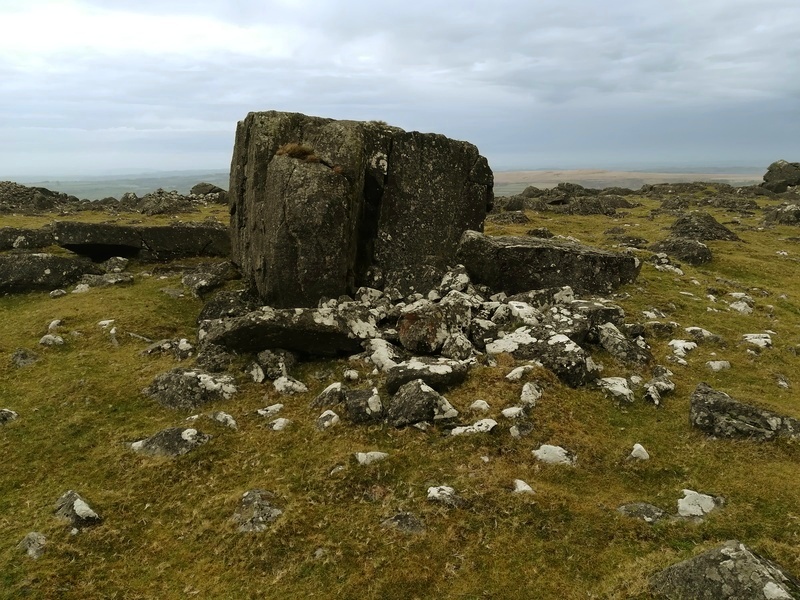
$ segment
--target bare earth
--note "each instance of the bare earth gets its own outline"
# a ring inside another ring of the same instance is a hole
[[[544,170],[495,172],[495,194],[499,196],[517,194],[530,185],[541,188],[551,188],[562,182],[574,183],[590,188],[623,187],[637,190],[646,184],[704,181],[728,183],[732,185],[750,185],[762,182],[762,174],[737,173],[733,174],[719,173],[670,173],[602,170],[596,169],[582,169],[578,170]]]

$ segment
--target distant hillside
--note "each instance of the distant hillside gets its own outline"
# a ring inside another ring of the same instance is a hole
[[[175,190],[186,195],[194,185],[200,182],[208,182],[219,186],[227,190],[229,182],[229,171],[173,171],[168,172],[98,177],[88,177],[81,179],[43,179],[35,180],[18,178],[18,182],[30,186],[42,187],[76,196],[82,199],[96,200],[108,197],[118,198],[126,192],[133,192],[140,196],[160,188],[167,190]]]

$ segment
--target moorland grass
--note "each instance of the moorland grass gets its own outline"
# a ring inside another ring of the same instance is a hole
[[[739,398],[800,418],[796,385],[800,288],[791,227],[761,230],[758,215],[731,225],[743,242],[710,242],[715,260],[700,268],[684,265],[684,277],[659,272],[646,262],[637,281],[614,295],[631,322],[645,320],[640,311],[656,307],[682,327],[701,326],[723,337],[724,344],[703,343],[687,358],[689,366],[671,366],[677,388],[658,408],[642,402],[620,407],[594,388],[569,389],[543,369],[530,374],[545,390],[532,413],[533,433],[513,440],[499,411],[516,403],[522,386],[503,377],[516,364],[508,355],[498,358],[498,368],[475,367],[464,384],[446,395],[467,421],[479,419],[466,411],[474,399],[486,399],[503,431],[497,436],[447,437],[442,431],[341,425],[323,433],[315,429],[310,400],[347,368],[356,368],[364,379],[371,378],[369,365],[345,360],[304,363],[293,373],[310,387],[307,394],[287,398],[237,372],[240,390],[234,398],[202,408],[203,414],[224,409],[237,419],[238,432],[201,419],[195,426],[214,436],[210,443],[176,459],[142,457],[129,451],[125,444],[182,422],[187,415],[162,408],[140,393],[156,374],[179,365],[171,356],[141,356],[146,343],[127,335],[128,331],[152,338],[193,337],[200,300],[166,296],[160,288],[179,286],[179,276],[147,276],[150,266],[134,264],[135,286],[50,299],[45,293],[0,297],[0,406],[18,411],[20,419],[0,428],[0,524],[0,598],[398,598],[649,598],[646,579],[657,570],[734,537],[800,574],[800,488],[798,443],[710,440],[688,426],[689,395],[700,380]],[[656,201],[638,197],[642,205],[614,218],[527,213],[535,223],[524,226],[486,226],[490,234],[521,233],[535,225],[609,249],[616,242],[602,232],[618,224],[653,242],[664,237],[674,217],[653,213]],[[652,526],[617,514],[616,506],[642,500],[674,513],[683,488],[723,495],[727,504],[700,523],[666,520]],[[231,517],[243,492],[255,488],[270,489],[284,513],[267,532],[238,534]],[[104,524],[75,535],[52,514],[55,500],[67,489],[77,489],[104,518]],[[575,468],[541,465],[530,453],[542,443],[560,444],[578,454]],[[711,287],[718,292],[746,291],[753,295],[757,310],[745,317],[705,297]],[[423,534],[409,535],[381,527],[382,520],[402,510],[416,513],[428,527]],[[468,502],[464,508],[447,509],[425,501],[428,486],[451,484]],[[14,546],[33,529],[45,534],[49,543],[42,558],[32,561]],[[281,414],[294,422],[283,432],[270,431],[256,409],[279,401],[286,405]],[[741,334],[773,329],[774,347],[753,355],[741,341]],[[54,318],[63,320],[64,347],[40,349],[36,342]],[[605,375],[648,375],[597,351]],[[18,347],[34,349],[42,359],[22,370],[10,365],[10,355]],[[366,467],[354,465],[353,451],[388,451],[389,459]],[[667,364],[668,338],[650,340],[658,364]],[[652,454],[649,462],[632,462],[625,459],[637,441]],[[537,493],[531,497],[511,494],[514,479],[525,479]],[[732,370],[712,374],[703,364],[710,359],[731,360]],[[96,322],[116,318],[118,347]],[[708,208],[722,223],[731,221],[730,213]],[[778,373],[793,382],[788,390],[776,385]]]

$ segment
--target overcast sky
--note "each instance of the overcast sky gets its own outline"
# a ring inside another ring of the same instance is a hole
[[[346,119],[380,119],[408,130],[432,131],[475,143],[495,170],[555,168],[631,168],[746,165],[764,168],[778,157],[800,162],[800,0],[408,0],[383,2],[356,0],[0,0],[0,175],[66,175],[154,169],[228,169],[237,121],[251,111],[276,109]]]

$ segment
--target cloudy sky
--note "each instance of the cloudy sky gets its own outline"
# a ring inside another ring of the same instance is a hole
[[[409,130],[432,131],[475,142],[495,170],[555,168],[619,168],[763,166],[779,158],[800,161],[800,1],[791,0],[409,0],[381,2],[356,0],[0,0],[0,175],[64,175],[159,169],[226,169],[229,165],[236,123],[251,111],[276,109],[346,119],[380,119]]]

